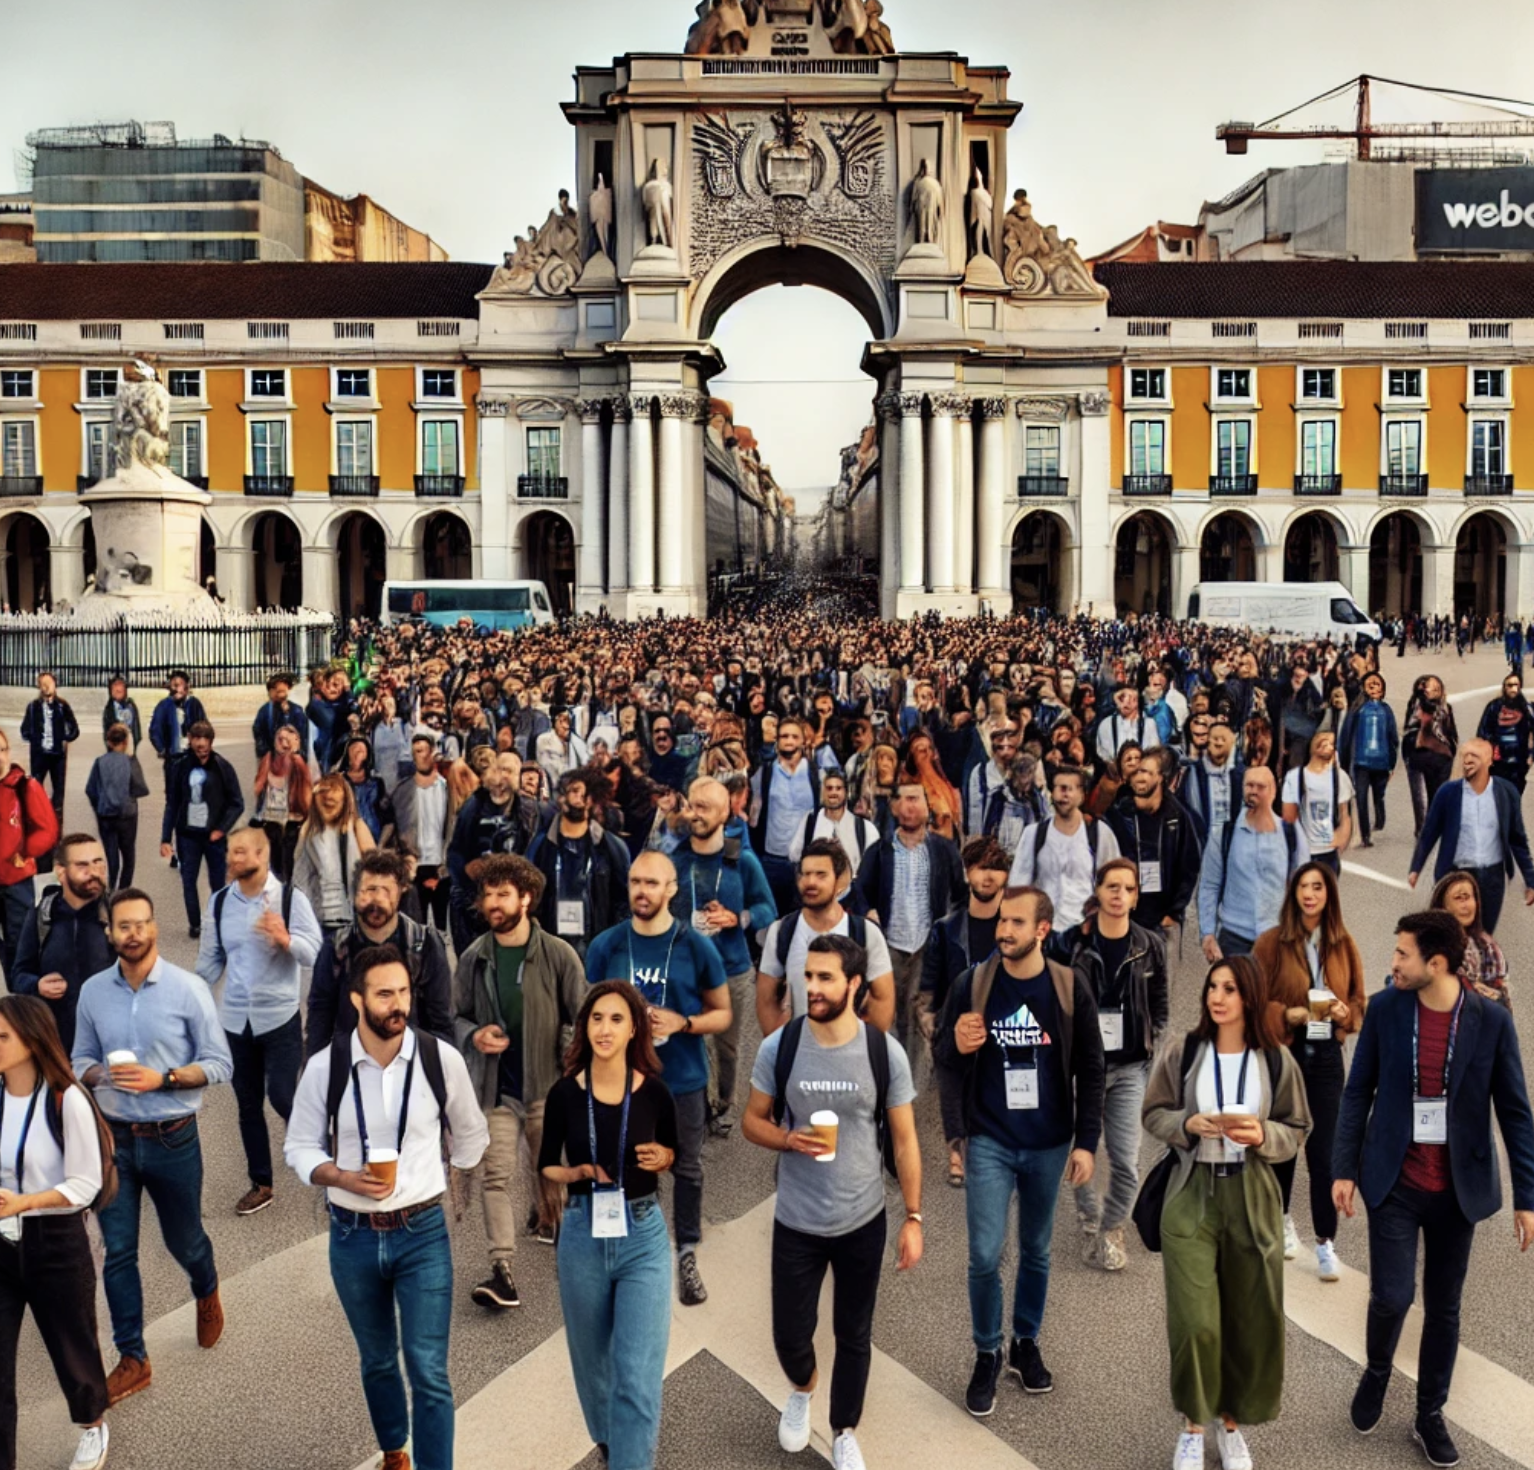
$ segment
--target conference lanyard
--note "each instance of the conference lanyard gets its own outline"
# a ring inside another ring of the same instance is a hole
[[[1244,1105],[1244,1092],[1251,1053],[1249,1048],[1243,1051],[1241,1063],[1238,1074],[1236,1105],[1239,1107]],[[1216,1052],[1214,1059],[1214,1077],[1218,1112],[1224,1113],[1225,1109],[1223,1082],[1223,1070],[1219,1054]]]
[[[1448,1097],[1450,1073],[1464,999],[1463,990],[1456,1003],[1451,1019],[1443,1069],[1442,1094]],[[1422,1091],[1419,1051],[1420,1037],[1420,1000],[1418,1008],[1413,1011],[1413,1062],[1414,1096],[1422,1097]]]
[[[669,971],[677,936],[680,931],[680,926],[673,923],[661,977],[662,991],[660,1000],[652,1003],[663,1006],[669,984]],[[649,998],[637,976],[633,947],[633,928],[630,922],[627,939],[629,970],[629,982]]]
[[[623,1175],[632,1088],[633,1071],[628,1067],[625,1072],[624,1094],[621,1111],[616,1169],[612,1172],[612,1184],[605,1186],[593,1181],[594,1190],[609,1188],[622,1189]],[[589,1142],[591,1161],[594,1167],[599,1167],[599,1160],[595,1116],[593,1081],[589,1063],[586,1074],[586,1086]]]
[[[368,1133],[360,1091],[359,1076],[360,1062],[352,1064],[352,1090],[364,1167],[367,1163]],[[396,1148],[402,1154],[408,1119],[408,1112],[415,1061],[413,1054],[407,1064],[401,1097]]]
[[[25,1193],[24,1178],[25,1154],[26,1145],[39,1097],[42,1093],[44,1084],[40,1082],[33,1090],[24,1118],[17,1147],[15,1166],[16,1193]],[[5,1089],[0,1085],[0,1121],[3,1121]]]

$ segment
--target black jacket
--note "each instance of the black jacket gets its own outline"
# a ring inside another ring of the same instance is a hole
[[[454,902],[464,906],[473,902],[477,885],[467,874],[467,865],[476,859],[494,853],[525,854],[539,830],[538,804],[530,798],[513,793],[505,810],[496,808],[484,789],[474,792],[464,803],[458,814],[447,853]]]
[[[1202,857],[1195,820],[1176,798],[1163,792],[1161,808],[1153,815],[1139,813],[1133,801],[1113,805],[1104,817],[1118,841],[1122,855],[1140,863],[1145,860],[1160,862],[1160,893],[1147,893],[1142,879],[1140,896],[1132,915],[1134,922],[1149,930],[1159,929],[1167,916],[1180,925],[1197,886]],[[1147,853],[1141,855],[1136,833],[1146,839]],[[1149,837],[1154,823],[1156,834],[1154,845]]]
[[[18,943],[13,971],[9,978],[12,993],[34,995],[52,1009],[66,1052],[72,1049],[80,990],[87,979],[113,965],[116,955],[107,938],[107,916],[103,899],[77,910],[66,901],[58,887],[49,887],[24,921]],[[68,987],[64,996],[53,1001],[37,994],[40,977],[55,973],[63,975]],[[47,934],[39,947],[40,928],[38,908],[46,904],[49,918]]]
[[[1130,921],[1128,951],[1117,976],[1109,977],[1094,942],[1095,922],[1089,918],[1077,933],[1071,963],[1078,980],[1085,984],[1100,1009],[1105,1006],[1122,1007],[1125,1014],[1124,1050],[1114,1055],[1114,1061],[1127,1063],[1147,1060],[1152,1056],[1169,1020],[1169,986],[1165,948],[1162,937]]]
[[[967,898],[935,925],[924,951],[920,987],[926,1006],[934,1012],[940,1011],[955,980],[966,970],[988,956],[970,954],[969,907]]]
[[[542,902],[536,916],[543,929],[550,935],[566,939],[584,960],[588,941],[602,931],[629,919],[627,879],[629,864],[628,848],[618,837],[595,822],[589,824],[590,865],[584,882],[585,934],[561,936],[558,924],[559,872],[562,867],[568,883],[574,861],[567,853],[566,840],[560,833],[557,817],[548,830],[536,836],[525,855],[544,875],[545,887]]]
[[[893,845],[897,837],[884,838],[865,852],[853,887],[845,905],[859,914],[878,913],[881,928],[888,937],[894,880]],[[925,839],[929,862],[929,891],[930,913],[934,923],[956,906],[967,902],[968,890],[959,849],[948,839],[929,832]]]
[[[200,767],[195,754],[188,749],[176,762],[171,773],[168,796],[162,824],[161,843],[169,843],[174,835],[207,835],[217,830],[227,837],[244,811],[243,797],[237,775],[229,761],[215,751],[210,753],[206,767],[208,779],[204,791],[209,811],[207,828],[189,829],[186,824],[190,795],[190,777]]]
[[[78,738],[80,730],[70,705],[60,697],[54,696],[53,756],[66,755],[66,746]],[[44,752],[42,744],[44,730],[43,699],[39,697],[29,702],[25,709],[20,729],[20,738],[28,744],[34,757],[50,753]]]

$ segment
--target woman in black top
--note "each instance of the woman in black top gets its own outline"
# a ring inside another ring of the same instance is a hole
[[[660,1065],[651,1037],[646,1003],[629,982],[605,981],[591,987],[581,1007],[563,1075],[547,1096],[539,1164],[543,1177],[568,1186],[570,1196],[558,1241],[558,1276],[572,1370],[588,1430],[612,1470],[651,1470],[655,1457],[672,1300],[672,1252],[666,1225],[655,1196],[657,1175],[672,1166],[678,1139],[674,1098],[659,1079]]]

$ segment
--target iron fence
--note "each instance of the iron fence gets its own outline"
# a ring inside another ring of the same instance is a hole
[[[52,670],[61,685],[76,687],[103,686],[113,675],[122,674],[134,685],[162,684],[173,669],[186,670],[195,686],[264,684],[273,672],[289,669],[301,675],[333,656],[335,620],[323,612],[237,614],[219,622],[161,619],[85,623],[68,616],[0,615],[0,685],[31,685],[42,670]]]

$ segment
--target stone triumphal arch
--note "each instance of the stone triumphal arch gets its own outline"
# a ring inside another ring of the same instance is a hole
[[[579,442],[563,459],[573,482],[562,505],[574,535],[577,607],[631,614],[700,612],[705,602],[705,437],[709,382],[725,365],[709,337],[728,306],[763,286],[816,284],[848,300],[869,326],[862,364],[877,398],[879,486],[876,554],[886,614],[1011,607],[1015,534],[1029,511],[1055,511],[1064,566],[1050,584],[1112,596],[1106,302],[1069,239],[1037,217],[1024,189],[1009,190],[1008,133],[1022,106],[1008,97],[1005,68],[972,66],[959,55],[899,52],[877,0],[706,0],[676,54],[626,54],[606,66],[579,68],[565,114],[575,131],[576,189],[515,242],[479,300],[484,483],[539,484],[523,471],[530,428],[579,419]],[[520,544],[519,525],[493,525],[495,515],[525,520],[550,508],[520,494],[484,510],[485,576],[508,576],[487,550]]]

